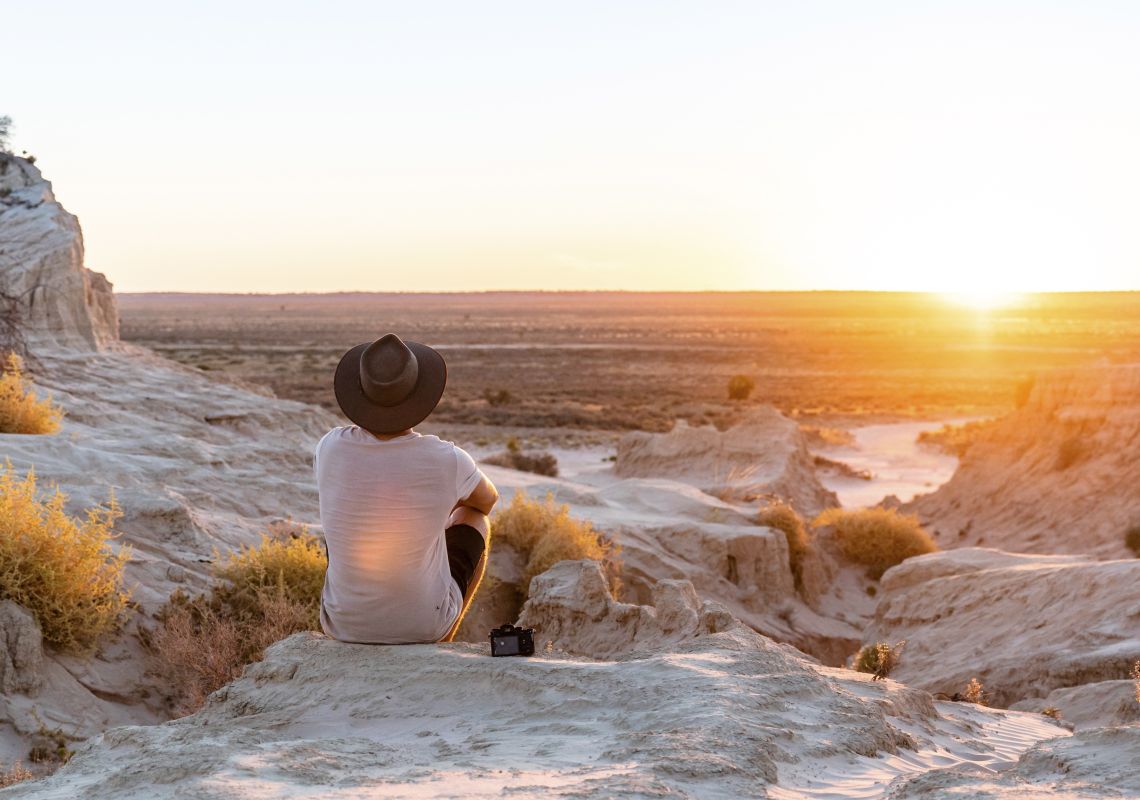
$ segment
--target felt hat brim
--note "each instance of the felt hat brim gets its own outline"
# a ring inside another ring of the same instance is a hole
[[[446,365],[444,359],[435,349],[418,342],[404,341],[418,361],[418,373],[416,384],[406,399],[395,405],[384,406],[374,402],[365,395],[360,383],[360,355],[371,343],[362,343],[348,350],[337,365],[334,377],[334,393],[339,406],[347,418],[359,426],[374,433],[394,433],[413,427],[426,419],[434,409],[442,396],[446,382]]]

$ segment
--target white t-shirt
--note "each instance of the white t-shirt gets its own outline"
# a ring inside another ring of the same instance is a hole
[[[449,569],[444,532],[451,510],[477,487],[483,476],[471,456],[452,442],[414,432],[382,441],[357,426],[333,428],[316,444],[314,465],[319,493],[320,513],[329,557],[320,606],[320,624],[326,634],[342,641],[393,644],[439,641],[458,618],[463,599]]]

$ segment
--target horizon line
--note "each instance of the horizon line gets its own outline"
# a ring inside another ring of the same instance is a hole
[[[464,295],[531,294],[565,295],[576,294],[681,295],[736,295],[745,294],[790,295],[811,294],[918,295],[940,296],[964,294],[953,290],[877,289],[679,289],[672,290],[634,289],[512,289],[464,290],[426,290],[359,290],[291,291],[157,290],[113,290],[116,296],[136,295],[245,296],[253,297],[276,296],[390,295]],[[1021,296],[1117,294],[1140,293],[1139,289],[1030,290],[1015,292]]]

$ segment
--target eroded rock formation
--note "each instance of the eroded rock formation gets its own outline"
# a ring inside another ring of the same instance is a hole
[[[718,431],[714,426],[692,427],[680,420],[669,433],[632,432],[619,441],[615,472],[622,477],[668,478],[688,483],[714,495],[744,498],[778,497],[794,505],[801,513],[812,515],[826,508],[838,505],[837,497],[818,481],[805,436],[797,424],[769,406],[761,406],[751,411],[745,419],[727,431]]]
[[[866,642],[907,640],[902,657],[891,677],[932,692],[959,693],[975,676],[984,686],[994,704],[1004,707],[1026,698],[1043,698],[1056,689],[1100,681],[1126,678],[1140,651],[1140,560],[1101,562],[1079,557],[1018,555],[978,548],[966,548],[913,558],[884,574],[878,608],[865,636]]]

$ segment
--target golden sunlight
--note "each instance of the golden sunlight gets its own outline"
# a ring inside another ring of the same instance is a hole
[[[1013,292],[976,290],[978,291],[954,292],[944,292],[939,294],[943,299],[952,304],[984,311],[1015,306],[1021,303],[1023,299],[1023,295]]]

